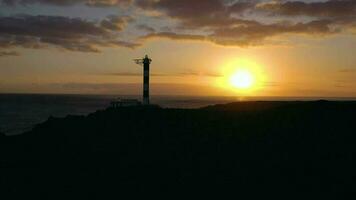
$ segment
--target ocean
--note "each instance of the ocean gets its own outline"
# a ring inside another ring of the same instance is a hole
[[[0,94],[0,132],[9,135],[16,135],[32,129],[37,124],[46,121],[50,116],[57,117],[64,117],[68,115],[86,115],[95,111],[109,107],[111,101],[117,98],[141,99],[139,96],[100,95],[55,95],[33,94]],[[215,104],[220,104],[244,100],[265,100],[272,101],[279,100],[283,101],[292,100],[316,100],[320,99],[337,100],[355,100],[355,98],[319,98],[315,97],[311,98],[289,97],[215,97],[197,97],[175,96],[151,96],[151,103],[166,108],[197,108]]]

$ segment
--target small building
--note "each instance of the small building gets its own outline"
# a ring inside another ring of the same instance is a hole
[[[111,107],[114,108],[123,107],[138,106],[142,104],[139,100],[135,99],[118,99],[116,100],[111,102]]]

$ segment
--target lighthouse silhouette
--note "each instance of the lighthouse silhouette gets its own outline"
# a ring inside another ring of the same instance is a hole
[[[148,105],[150,104],[149,93],[149,77],[150,65],[152,61],[153,60],[149,58],[148,55],[144,55],[146,56],[142,59],[135,59],[136,64],[143,65],[143,103],[144,105]]]

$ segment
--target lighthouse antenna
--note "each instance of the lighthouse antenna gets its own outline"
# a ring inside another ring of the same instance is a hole
[[[143,59],[134,59],[134,62],[139,65],[142,65],[143,63]]]

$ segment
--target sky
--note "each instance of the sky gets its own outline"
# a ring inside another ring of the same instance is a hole
[[[272,96],[305,97],[356,97],[356,0],[184,0],[0,0],[0,93],[108,94],[127,95],[137,95],[142,93],[142,66],[136,65],[133,60],[148,55],[153,60],[151,66],[151,95],[220,96]]]

